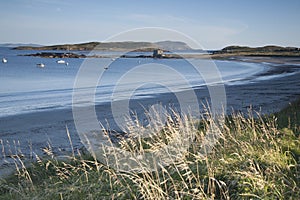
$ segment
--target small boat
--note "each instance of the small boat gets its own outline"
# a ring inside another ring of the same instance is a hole
[[[104,69],[107,70],[108,68],[108,66],[105,66]]]
[[[65,64],[67,66],[70,64],[64,60],[57,60],[56,63],[59,64]]]
[[[39,63],[35,65],[40,68],[44,68],[45,66],[46,65],[42,63]]]
[[[2,58],[2,63],[7,63],[8,62],[6,58]]]
[[[57,60],[57,62],[56,60],[57,64],[66,64],[66,61],[64,60]]]

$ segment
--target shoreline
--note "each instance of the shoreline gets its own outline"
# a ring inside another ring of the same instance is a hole
[[[103,55],[99,54],[91,54],[91,53],[85,54],[79,51],[71,52],[53,52],[51,51],[44,51],[35,53],[25,54],[21,54],[18,56],[26,56],[46,58],[111,58],[115,59],[116,57],[123,58],[141,58],[148,59],[146,58],[163,59],[201,59],[224,60],[230,60],[243,61],[246,59],[252,60],[249,62],[263,62],[266,60],[271,59],[271,62],[276,63],[282,63],[282,60],[293,60],[300,64],[300,53],[282,52],[278,53],[270,52],[254,52],[250,53],[244,52],[239,52],[231,53],[221,52],[215,53],[208,51],[203,50],[203,52],[199,53],[188,53],[164,51],[168,54],[154,55],[153,56],[152,51],[132,51],[128,50],[118,51],[111,51],[114,52],[118,52],[122,54],[106,54]],[[148,53],[147,55],[143,54],[138,55],[134,55],[126,54],[129,52],[141,52]]]
[[[31,157],[33,152],[38,155],[45,155],[42,149],[46,147],[50,144],[55,154],[63,153],[67,154],[71,152],[71,147],[66,130],[66,126],[68,127],[75,151],[83,146],[76,131],[74,123],[71,109],[62,109],[60,110],[42,111],[34,113],[29,113],[4,117],[0,117],[0,138],[4,151],[0,152],[1,157],[0,164],[0,177],[5,174],[9,164],[13,159],[9,157],[10,153],[22,152],[24,155],[24,159]],[[290,73],[290,75],[268,80],[260,80],[240,85],[231,84],[225,85],[227,100],[227,114],[233,111],[240,111],[246,114],[250,105],[254,111],[259,111],[263,114],[268,114],[276,112],[287,106],[291,102],[299,98],[300,94],[300,72],[293,73],[295,66],[284,64],[287,61],[280,63],[275,60],[276,65],[271,65],[268,71],[255,75],[256,79],[262,77],[276,73],[280,74],[285,73]],[[166,93],[162,94],[158,94],[157,97],[131,100],[130,105],[137,110],[137,113],[144,111],[142,105],[147,108],[152,104],[160,103],[163,105],[171,105],[177,106],[175,101],[173,102],[174,94]],[[108,119],[112,118],[110,103],[106,103],[96,106],[97,113],[103,114],[99,120],[105,122],[106,117]],[[198,99],[204,101],[209,98],[209,94],[206,88],[203,87],[195,89]],[[287,72],[281,71],[289,68]],[[187,92],[183,90],[181,93]]]

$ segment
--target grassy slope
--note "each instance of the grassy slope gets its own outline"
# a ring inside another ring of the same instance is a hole
[[[276,116],[279,127],[280,128],[285,128],[285,127],[293,130],[299,137],[300,129],[300,100],[293,102],[290,105],[279,112],[274,114]]]
[[[54,158],[44,159],[27,168],[20,168],[17,174],[2,180],[0,185],[1,199],[60,199],[164,199],[168,198],[175,199],[276,199],[300,199],[300,167],[299,116],[300,106],[299,102],[295,102],[290,107],[283,110],[273,116],[255,119],[250,114],[247,119],[238,114],[226,118],[226,123],[220,130],[222,134],[220,140],[211,153],[206,156],[200,154],[200,144],[207,131],[212,125],[211,120],[204,120],[197,124],[196,128],[184,120],[180,121],[175,129],[172,125],[168,126],[167,133],[162,137],[153,138],[152,143],[157,144],[168,142],[167,138],[178,137],[177,133],[180,126],[189,133],[194,134],[195,138],[188,151],[184,155],[180,155],[174,162],[167,166],[152,172],[138,173],[131,172],[125,173],[106,167],[88,155],[73,157],[68,161],[60,161]],[[129,145],[123,145],[124,148],[134,151],[142,149],[134,142]],[[148,144],[146,148],[150,148],[152,144]],[[150,141],[142,141],[146,143]]]

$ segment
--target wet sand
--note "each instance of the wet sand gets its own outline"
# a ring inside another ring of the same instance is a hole
[[[29,160],[35,154],[42,156],[45,155],[42,149],[50,145],[54,153],[61,154],[67,154],[71,152],[71,146],[66,131],[66,125],[68,128],[72,139],[72,143],[75,149],[79,149],[83,146],[78,135],[74,124],[72,110],[67,109],[61,110],[44,111],[33,113],[4,117],[0,118],[0,137],[2,149],[0,156],[0,176],[6,173],[12,169],[13,158],[11,158],[10,154],[18,154]],[[237,85],[233,82],[225,85],[227,101],[227,113],[230,113],[232,110],[246,112],[250,105],[255,110],[265,114],[272,113],[278,111],[293,101],[300,97],[300,64],[299,59],[277,58],[273,60],[269,58],[252,58],[238,57],[231,60],[247,62],[271,63],[270,68],[266,71],[249,78],[247,84]],[[174,94],[159,94],[155,97],[130,101],[131,109],[136,110],[138,114],[144,112],[142,105],[146,108],[153,104],[160,103],[163,105],[170,105],[177,106]],[[105,119],[112,119],[112,116],[110,104],[96,105],[97,116],[101,122],[105,124]],[[209,98],[209,94],[206,88],[195,89],[198,99],[204,101]],[[265,78],[273,74],[278,77],[270,80]],[[115,127],[112,122],[111,127]]]

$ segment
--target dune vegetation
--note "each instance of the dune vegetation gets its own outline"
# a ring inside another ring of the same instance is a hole
[[[150,138],[129,137],[119,143],[119,147],[131,152],[143,154],[147,152],[155,151],[158,147],[162,147],[174,140],[180,141],[182,136],[191,139],[189,147],[184,151],[179,151],[181,147],[178,144],[178,155],[170,155],[171,162],[167,165],[156,166],[153,170],[147,170],[143,161],[136,160],[144,170],[140,171],[121,171],[102,164],[92,155],[84,151],[73,152],[67,159],[60,159],[53,154],[50,147],[44,149],[48,156],[43,158],[36,156],[36,161],[25,165],[20,157],[15,154],[16,172],[0,181],[0,199],[7,199],[300,199],[300,176],[299,101],[278,113],[268,116],[261,116],[253,111],[246,114],[236,113],[225,117],[224,123],[219,127],[207,113],[201,120],[196,121],[184,116],[176,115],[176,122],[171,118],[160,133]],[[203,148],[203,140],[212,129],[220,134],[217,142],[210,152],[204,153]]]

